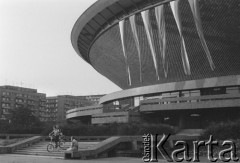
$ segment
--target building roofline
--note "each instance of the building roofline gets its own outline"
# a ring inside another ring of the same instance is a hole
[[[71,32],[71,42],[74,49],[77,53],[78,55],[84,59],[78,48],[78,43],[77,45],[79,35],[81,31],[84,27],[96,14],[100,12],[104,9],[110,5],[114,3],[119,0],[110,0],[112,1],[106,0],[101,0],[96,2],[92,5],[79,17],[75,23]]]
[[[175,0],[160,0],[157,2],[153,3],[149,1],[142,0],[138,0],[138,2],[136,3],[133,1],[126,1],[131,4],[131,5],[126,7],[126,6],[121,5],[121,3],[126,2],[125,0],[99,0],[92,5],[79,17],[75,23],[71,32],[71,42],[74,49],[79,56],[91,65],[88,54],[92,45],[99,36],[111,27],[120,21],[132,15],[134,15],[141,12],[142,11],[147,10],[156,6],[173,1]],[[99,16],[106,20],[98,25],[97,29],[90,27],[89,23],[95,21],[94,17]],[[82,41],[81,45],[82,51],[81,53],[79,47],[78,43],[80,34],[84,29],[86,33],[84,37],[82,33],[82,37],[85,38],[85,41],[80,39]],[[111,12],[111,17],[107,18],[101,14],[104,11],[108,9],[110,14]],[[111,6],[116,4],[119,8],[119,11],[115,13],[115,11],[111,10]],[[89,29],[94,29],[94,33],[90,33],[86,30],[88,25]]]

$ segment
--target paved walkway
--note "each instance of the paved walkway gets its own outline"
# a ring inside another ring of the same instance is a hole
[[[89,160],[66,160],[61,157],[42,156],[25,155],[7,154],[0,154],[0,163],[144,163],[141,158],[120,157],[104,158],[95,159]],[[206,158],[203,158],[201,159],[201,163],[211,163]],[[170,163],[165,160],[160,160],[157,162],[166,163]],[[236,163],[232,161],[231,161],[231,163]],[[183,162],[186,163],[190,163],[188,162]],[[219,162],[223,163],[220,161],[219,161]]]
[[[108,158],[104,158],[89,160],[66,160],[62,158],[42,156],[19,155],[7,154],[0,154],[0,163],[142,163],[144,162],[140,159],[142,158],[136,158],[118,157]]]

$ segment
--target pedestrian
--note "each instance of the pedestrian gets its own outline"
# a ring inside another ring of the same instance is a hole
[[[68,151],[78,151],[78,142],[72,135],[71,140],[71,147],[66,150]]]

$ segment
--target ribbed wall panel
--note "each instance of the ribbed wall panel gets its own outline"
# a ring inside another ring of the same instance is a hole
[[[222,76],[240,74],[240,5],[240,1],[212,0],[200,0],[199,2],[200,14],[204,36],[216,68],[212,72],[207,57],[199,38],[190,6],[187,0],[180,2],[180,13],[182,21],[183,33],[189,58],[189,62],[191,67],[191,75],[185,75],[181,59],[180,41],[179,34],[171,9],[169,5],[165,5],[166,33],[167,46],[166,49],[166,56],[168,56],[168,62],[169,66],[167,79],[164,76],[163,67],[161,62],[159,42],[158,31],[154,14],[154,10],[150,10],[151,24],[153,29],[154,43],[158,61],[158,68],[160,80],[157,81],[151,53],[142,20],[141,15],[137,14],[136,17],[136,23],[141,51],[142,71],[143,82],[140,84],[139,77],[139,65],[137,49],[134,41],[130,25],[128,20],[126,20],[126,46],[131,74],[132,80],[132,87],[162,83],[190,80]],[[113,26],[96,40],[90,51],[90,61],[94,68],[102,74],[124,89],[129,88],[129,87],[126,81],[127,76],[125,69],[124,60],[122,52],[121,41],[118,26]]]

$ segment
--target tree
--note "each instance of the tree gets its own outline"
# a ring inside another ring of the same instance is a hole
[[[34,116],[32,110],[26,107],[21,107],[13,110],[11,110],[10,124],[12,132],[14,132],[18,133],[19,131],[32,133],[32,130],[35,130],[40,128],[41,127],[41,123],[38,117]]]

